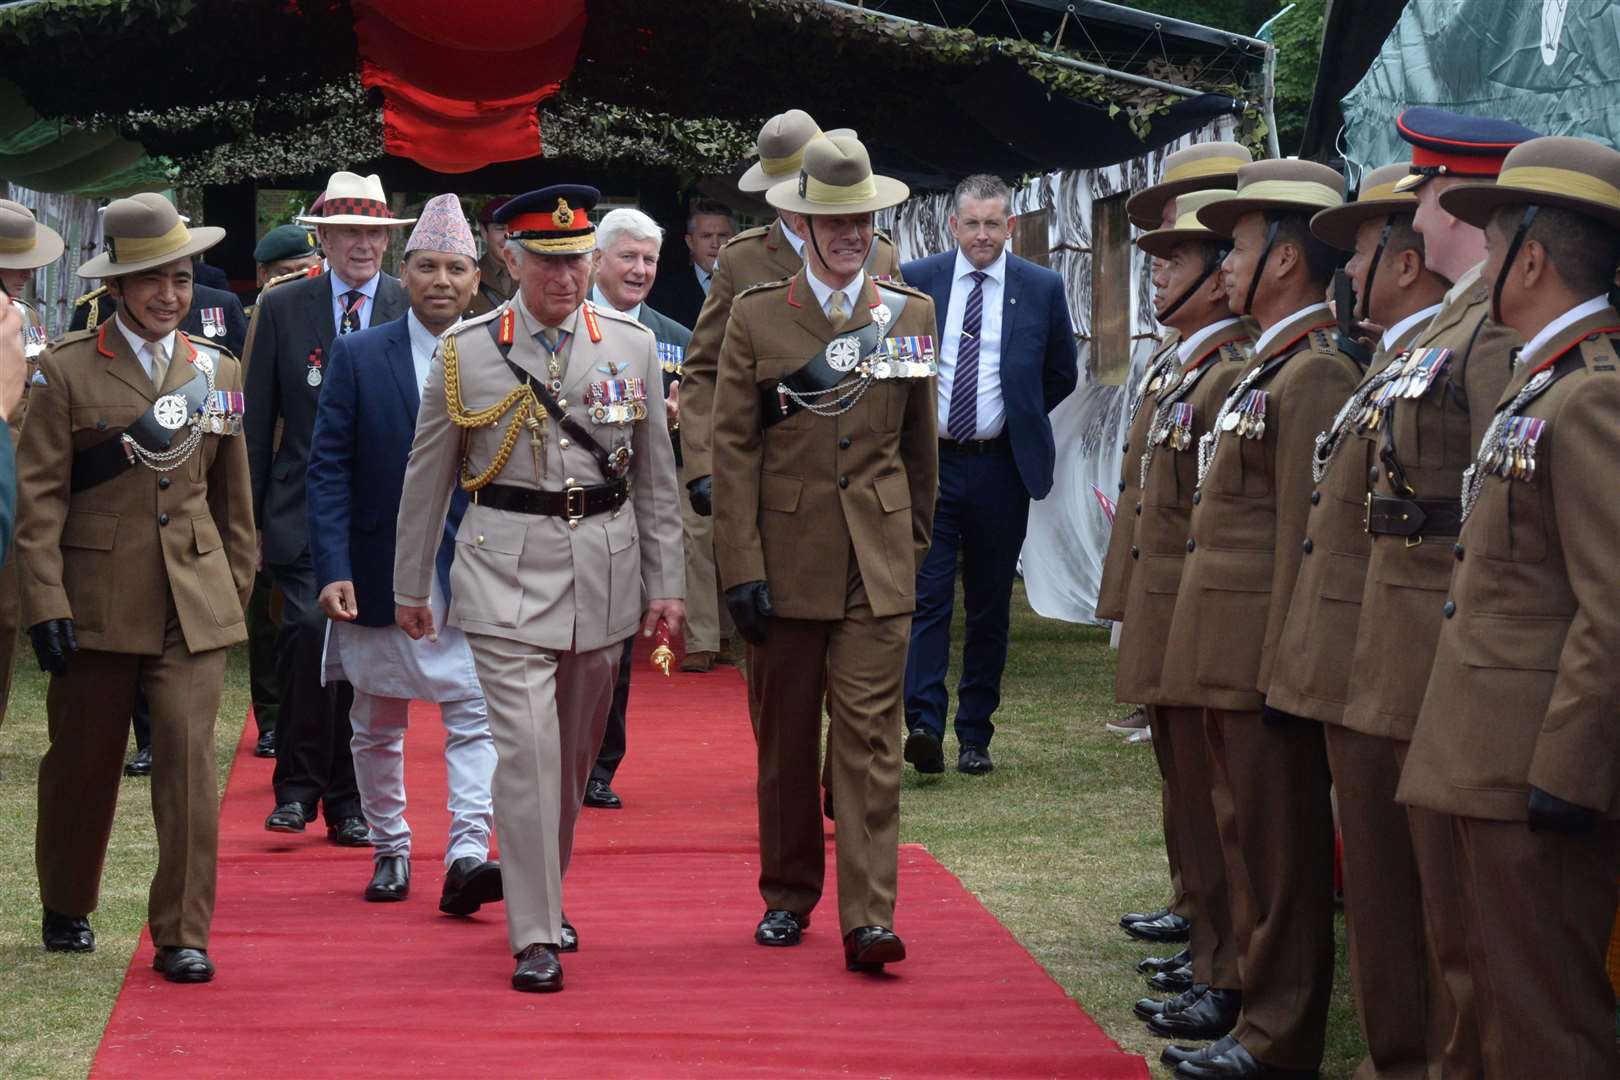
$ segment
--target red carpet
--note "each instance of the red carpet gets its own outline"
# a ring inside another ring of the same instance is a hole
[[[558,995],[512,992],[504,919],[498,906],[466,921],[437,913],[447,821],[442,735],[431,707],[419,707],[407,740],[409,819],[415,832],[411,899],[397,904],[367,904],[359,898],[371,870],[368,852],[329,845],[319,824],[292,838],[266,833],[272,763],[252,758],[253,725],[247,725],[223,804],[218,899],[211,951],[220,972],[211,986],[172,986],[151,970],[152,946],[143,936],[92,1067],[92,1077],[290,1077],[688,1077],[794,1076],[1147,1078],[1144,1061],[1119,1050],[955,877],[918,845],[902,849],[897,924],[911,957],[879,979],[844,972],[832,879],[803,946],[762,949],[750,937],[760,912],[753,800],[754,752],[741,679],[735,669],[663,679],[640,658],[632,687],[628,755],[615,784],[627,809],[585,812],[568,884],[568,911],[582,938],[581,952],[564,957],[566,989]]]

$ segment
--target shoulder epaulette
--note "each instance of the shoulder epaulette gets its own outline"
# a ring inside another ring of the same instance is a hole
[[[745,240],[761,239],[769,233],[770,225],[751,228],[735,234],[724,246],[728,247]]]
[[[224,347],[207,341],[198,341],[182,331],[181,334],[190,345],[198,352],[208,356],[216,361],[222,357],[235,359],[234,354]]]
[[[466,317],[457,322],[445,331],[445,335],[457,334],[471,327],[484,324],[500,316],[510,303],[509,301],[495,307],[489,311]]]
[[[1589,336],[1580,343],[1579,352],[1587,370],[1596,373],[1614,373],[1617,369],[1617,358],[1620,358],[1620,336],[1596,334]]]
[[[306,270],[295,270],[268,279],[261,288],[261,295],[273,287],[295,280],[310,276]]]
[[[1313,328],[1309,333],[1310,344],[1313,351],[1325,354],[1336,353],[1340,351],[1327,328]]]
[[[1254,354],[1253,341],[1244,341],[1240,340],[1226,343],[1220,347],[1222,361],[1239,362],[1246,362],[1252,359]]]
[[[916,298],[930,298],[929,295],[916,287],[897,280],[889,279],[873,279],[879,289],[900,292]]]
[[[777,280],[759,283],[744,289],[737,293],[736,299],[740,299],[745,296],[776,288],[787,287],[794,279],[792,275]]]
[[[108,292],[108,287],[104,284],[84,294],[76,299],[73,303],[74,307],[81,306],[99,298]]]
[[[93,339],[99,331],[99,326],[92,326],[76,330],[68,331],[51,341],[49,347],[54,350],[68,344],[84,340]]]

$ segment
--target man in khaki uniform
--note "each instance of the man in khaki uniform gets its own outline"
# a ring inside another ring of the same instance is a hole
[[[871,971],[904,958],[906,949],[892,930],[897,870],[902,685],[918,568],[928,549],[938,469],[933,302],[926,294],[877,282],[863,269],[872,241],[871,212],[903,202],[906,185],[872,173],[866,149],[853,137],[832,136],[809,143],[799,176],[770,188],[771,205],[794,214],[807,262],[789,281],[758,287],[738,297],[726,329],[715,402],[716,529],[719,570],[733,619],[752,647],[748,677],[758,712],[761,891],[768,909],[755,934],[762,945],[796,945],[821,894],[825,867],[823,831],[816,796],[823,699],[830,719],[827,753],[837,833],[839,916],[848,968]]]
[[[1310,214],[1342,203],[1343,178],[1332,169],[1305,161],[1260,161],[1240,169],[1236,197],[1200,208],[1198,220],[1234,241],[1221,273],[1234,313],[1252,316],[1261,328],[1255,354],[1201,442],[1198,483],[1174,614],[1167,637],[1163,692],[1169,700],[1204,706],[1219,800],[1229,792],[1235,817],[1224,823],[1223,846],[1241,856],[1241,865],[1227,864],[1234,893],[1246,887],[1253,904],[1253,931],[1243,943],[1243,1010],[1232,1033],[1199,1054],[1178,1053],[1177,1075],[1190,1079],[1306,1075],[1320,1067],[1333,968],[1332,891],[1333,834],[1327,765],[1320,723],[1262,707],[1303,552],[1315,440],[1360,379],[1360,369],[1333,343],[1331,314],[1321,300],[1339,255],[1309,233]]]
[[[496,309],[512,297],[517,288],[505,253],[506,227],[494,217],[509,197],[503,195],[488,198],[475,215],[484,245],[484,253],[477,263],[481,282],[468,307],[468,317],[484,314]]]
[[[1252,357],[1252,341],[1244,321],[1233,315],[1218,273],[1228,242],[1197,222],[1198,209],[1233,196],[1227,189],[1186,192],[1175,199],[1178,217],[1173,227],[1151,231],[1138,238],[1139,246],[1155,258],[1156,317],[1178,337],[1172,366],[1149,379],[1139,395],[1134,435],[1141,452],[1127,456],[1137,491],[1134,502],[1120,507],[1115,526],[1129,533],[1128,561],[1136,568],[1125,590],[1115,693],[1122,701],[1146,701],[1165,790],[1167,850],[1174,838],[1181,841],[1181,875],[1190,916],[1189,964],[1157,973],[1155,986],[1182,993],[1168,1001],[1142,1000],[1135,1010],[1158,1034],[1219,1038],[1235,1023],[1241,999],[1238,939],[1217,820],[1201,709],[1164,698],[1160,691],[1165,639],[1174,609],[1197,474],[1197,445],[1241,370]]]
[[[1417,196],[1395,189],[1410,173],[1404,162],[1365,173],[1357,202],[1317,213],[1311,227],[1321,240],[1352,255],[1347,269],[1359,301],[1353,316],[1384,329],[1363,380],[1318,438],[1300,571],[1277,648],[1278,659],[1265,695],[1269,707],[1321,722],[1338,799],[1350,973],[1368,1051],[1363,1074],[1420,1080],[1426,1075],[1431,997],[1440,995],[1428,961],[1416,868],[1407,845],[1390,842],[1406,837],[1405,814],[1392,797],[1398,773],[1391,743],[1341,726],[1371,542],[1365,527],[1369,469],[1379,469],[1379,433],[1394,398],[1419,394],[1444,360],[1439,354],[1409,350],[1439,308],[1448,283],[1426,266],[1421,238],[1412,227]]]
[[[515,197],[497,215],[507,228],[520,291],[496,311],[447,330],[424,391],[400,509],[394,579],[398,623],[414,638],[435,633],[428,597],[453,487],[458,483],[473,496],[457,534],[448,623],[466,632],[486,701],[498,757],[492,786],[510,944],[517,961],[512,985],[522,991],[560,991],[563,983],[558,953],[566,938],[561,889],[590,770],[601,742],[622,644],[639,627],[650,636],[661,618],[678,635],[683,618],[683,555],[673,453],[659,396],[660,366],[653,333],[635,320],[586,302],[595,231],[589,215],[600,196],[594,188],[562,184]]]
[[[94,909],[116,805],[119,769],[135,694],[141,690],[149,701],[155,759],[152,789],[159,855],[148,911],[157,967],[173,982],[207,982],[215,969],[206,952],[214,898],[218,816],[214,731],[229,646],[246,638],[243,610],[252,582],[255,547],[247,464],[241,432],[240,366],[226,351],[176,332],[191,304],[191,256],[220,242],[221,228],[188,229],[171,204],[158,195],[144,194],[111,202],[103,215],[108,251],[80,266],[79,276],[109,279],[121,306],[102,326],[67,337],[43,355],[19,452],[21,509],[17,546],[24,613],[41,667],[52,674],[46,702],[51,744],[41,763],[36,851],[47,950],[89,951],[95,942],[86,916]]]
[[[1609,301],[1620,256],[1620,152],[1588,140],[1553,137],[1529,140],[1508,153],[1495,183],[1461,183],[1440,194],[1441,208],[1486,232],[1488,256],[1482,277],[1491,289],[1493,317],[1528,338],[1463,480],[1461,528],[1433,668],[1397,795],[1402,801],[1451,816],[1463,891],[1465,929],[1486,1077],[1609,1077],[1620,1075],[1610,986],[1603,966],[1620,876],[1620,692],[1620,577],[1613,557],[1620,516],[1613,469],[1620,458],[1620,316]]]
[[[1139,497],[1140,454],[1152,411],[1142,409],[1149,387],[1179,365],[1180,332],[1162,318],[1166,331],[1161,345],[1150,357],[1130,401],[1126,434],[1121,448],[1122,458],[1115,523],[1105,555],[1095,617],[1120,623],[1124,616],[1126,587],[1133,563],[1129,557],[1134,523],[1117,515],[1130,514]],[[1168,230],[1176,228],[1178,196],[1196,191],[1234,188],[1239,167],[1252,161],[1251,151],[1237,143],[1206,143],[1177,151],[1165,157],[1160,182],[1131,196],[1125,207],[1132,223],[1142,230]],[[1172,901],[1160,910],[1128,913],[1119,922],[1129,935],[1146,940],[1170,942],[1188,940],[1192,903],[1186,896],[1181,867],[1185,846],[1176,830],[1180,816],[1170,802],[1175,789],[1167,748],[1153,744],[1163,778],[1163,815],[1172,889]],[[1185,949],[1164,961],[1144,961],[1143,971],[1157,973],[1186,966],[1189,955]],[[1173,317],[1178,309],[1167,306],[1159,315]],[[1153,256],[1154,270],[1161,270],[1161,258]],[[1197,289],[1190,289],[1180,300],[1190,298]]]

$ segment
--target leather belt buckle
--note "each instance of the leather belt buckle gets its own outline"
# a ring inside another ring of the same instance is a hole
[[[570,527],[577,529],[579,521],[586,515],[586,492],[584,487],[575,485],[565,489],[565,515]]]

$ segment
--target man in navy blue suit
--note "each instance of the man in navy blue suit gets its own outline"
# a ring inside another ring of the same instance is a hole
[[[445,729],[451,817],[441,911],[464,916],[503,896],[499,866],[487,859],[493,820],[491,786],[497,754],[470,648],[461,630],[449,627],[415,642],[395,625],[394,576],[396,524],[423,386],[434,359],[440,333],[459,320],[480,281],[472,236],[455,194],[430,199],[406,245],[401,278],[410,302],[405,316],[334,340],[316,415],[306,483],[311,551],[321,610],[330,621],[322,681],[345,679],[353,685],[351,751],[375,866],[363,896],[370,902],[402,901],[409,895],[411,831],[405,820],[403,743],[411,700],[437,702]],[[431,599],[439,626],[444,626],[455,534],[469,498],[458,489],[447,517]]]
[[[951,623],[958,555],[962,553],[966,628],[955,728],[959,745],[958,770],[979,776],[993,769],[989,748],[1007,651],[1011,592],[1031,500],[1043,498],[1053,485],[1055,446],[1048,413],[1076,387],[1077,352],[1061,276],[1006,251],[1011,191],[997,176],[974,175],[958,184],[949,221],[958,249],[903,264],[903,280],[933,296],[941,337],[938,347],[939,492],[930,550],[919,573],[905,682],[906,760],[923,773],[942,773]]]

